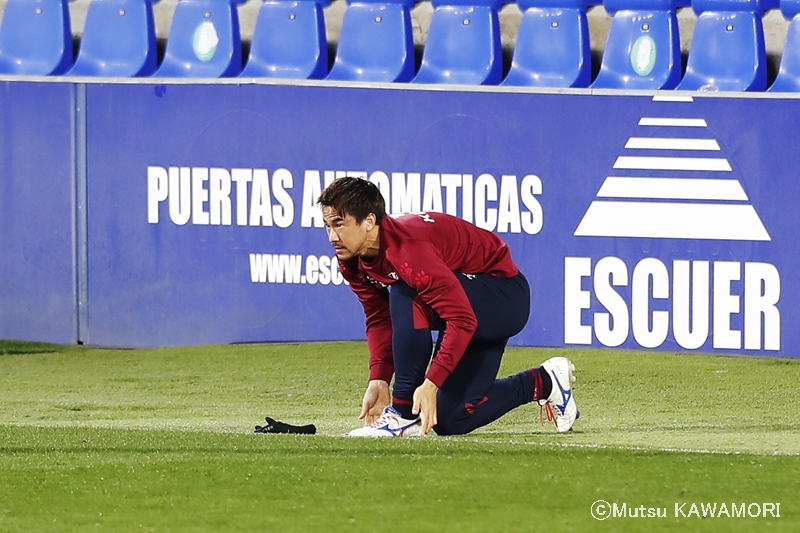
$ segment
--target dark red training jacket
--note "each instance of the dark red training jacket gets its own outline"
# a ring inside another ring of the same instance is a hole
[[[358,257],[339,262],[341,272],[363,305],[366,317],[366,334],[369,352],[370,379],[380,379],[390,382],[394,371],[391,344],[392,331],[390,317],[387,286],[401,280],[419,293],[414,310],[415,327],[429,327],[434,312],[447,324],[440,349],[432,362],[426,377],[440,387],[460,360],[477,327],[477,320],[465,293],[454,273],[487,274],[508,278],[518,275],[519,269],[512,259],[508,245],[498,236],[456,217],[441,213],[415,213],[385,217],[380,224],[378,256],[369,260]]]

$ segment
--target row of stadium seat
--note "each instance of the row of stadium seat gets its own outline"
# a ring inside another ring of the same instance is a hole
[[[265,0],[258,13],[247,60],[243,62],[236,4],[242,0],[179,0],[175,9],[162,63],[158,66],[153,14],[150,0],[91,0],[77,56],[74,63],[67,0],[8,0],[0,27],[0,73],[46,75],[196,77],[271,77],[399,82],[512,85],[516,86],[759,91],[767,89],[765,42],[761,19],[765,10],[779,8],[790,22],[779,73],[770,91],[800,91],[800,0],[690,0],[624,0],[603,0],[604,7],[612,17],[599,73],[592,84],[587,9],[600,0],[517,0],[522,14],[510,70],[504,80],[498,11],[504,0],[432,0],[434,9],[419,69],[416,73],[410,12],[416,0],[348,0],[334,62],[329,73],[323,9],[331,0]],[[682,67],[676,10],[690,5],[698,16],[684,74]]]

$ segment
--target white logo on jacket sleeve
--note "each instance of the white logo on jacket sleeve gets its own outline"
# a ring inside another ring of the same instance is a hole
[[[425,212],[410,212],[408,213],[404,213],[394,214],[388,215],[392,218],[397,219],[409,215],[414,215],[420,217],[424,222],[434,223],[435,221],[430,215],[429,213]]]

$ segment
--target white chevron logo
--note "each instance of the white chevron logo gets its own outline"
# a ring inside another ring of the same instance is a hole
[[[691,152],[720,152],[720,146],[714,138],[674,137],[651,137],[646,135],[648,128],[661,127],[686,135],[685,131],[703,132],[707,125],[703,118],[683,118],[643,117],[638,123],[643,135],[629,138],[625,146],[625,155],[619,156],[613,166],[621,175],[607,177],[574,233],[575,236],[590,236],[757,241],[771,241],[770,237],[739,181],[728,176],[733,169],[725,157],[693,157]],[[648,150],[660,155],[628,155],[627,150]],[[640,176],[630,176],[626,171],[634,172]],[[701,173],[707,177],[693,177]]]

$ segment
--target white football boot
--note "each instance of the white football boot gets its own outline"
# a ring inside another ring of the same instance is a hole
[[[572,392],[572,385],[575,381],[573,374],[575,367],[566,357],[553,357],[540,365],[548,372],[552,382],[552,391],[548,398],[539,400],[539,404],[546,408],[548,420],[554,421],[558,432],[565,432],[571,429],[578,415],[577,407]]]
[[[421,423],[419,418],[413,419],[405,419],[401,417],[400,413],[391,406],[387,406],[383,411],[379,418],[372,423],[363,427],[351,431],[347,436],[354,437],[412,437],[421,435]]]

